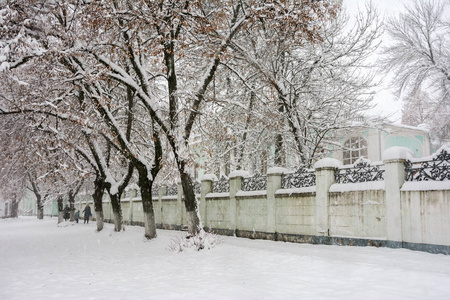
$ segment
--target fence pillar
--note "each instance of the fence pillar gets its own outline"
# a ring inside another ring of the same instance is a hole
[[[329,189],[332,184],[335,183],[335,169],[342,165],[340,161],[330,158],[325,158],[315,163],[316,185],[316,234],[319,236],[329,236]]]
[[[244,175],[247,172],[241,171],[234,171],[229,174],[230,186],[229,196],[230,198],[230,222],[229,222],[231,231],[235,232],[237,228],[237,205],[236,194],[242,187],[242,179]]]
[[[400,190],[406,178],[405,167],[405,163],[408,157],[412,157],[412,151],[406,148],[398,147],[392,147],[383,152],[383,161],[385,165],[385,182],[386,228],[387,239],[390,241],[402,242],[402,226],[401,195]]]
[[[208,223],[207,216],[207,212],[206,195],[212,191],[212,186],[213,182],[216,177],[215,175],[205,174],[202,179],[201,182],[201,196],[199,205],[201,222],[202,222],[201,227],[204,228]]]
[[[267,185],[266,189],[267,193],[266,198],[267,196],[267,226],[266,233],[274,233],[278,231],[276,226],[277,222],[276,217],[277,213],[276,208],[276,201],[275,194],[277,190],[281,188],[281,176],[286,170],[282,168],[272,167],[267,172]]]

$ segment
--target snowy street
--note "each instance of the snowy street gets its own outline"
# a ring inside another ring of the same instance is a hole
[[[149,242],[143,240],[143,228],[130,226],[120,233],[114,233],[112,224],[105,224],[105,229],[99,233],[95,232],[95,221],[87,225],[62,222],[58,228],[56,218],[46,218],[40,221],[32,217],[21,217],[17,219],[0,219],[0,299],[256,299],[448,299],[450,292],[450,256],[432,254],[407,250],[365,247],[348,247],[286,243],[225,237],[220,237],[223,242],[210,251],[174,253],[168,250],[171,240],[182,232],[159,230],[157,239]]]

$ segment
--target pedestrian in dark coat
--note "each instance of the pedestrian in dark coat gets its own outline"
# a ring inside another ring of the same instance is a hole
[[[64,209],[64,220],[67,221],[70,217],[70,209],[68,204],[66,204],[66,207]]]
[[[84,223],[89,223],[89,218],[91,215],[91,209],[89,205],[88,203],[83,211],[84,213]]]

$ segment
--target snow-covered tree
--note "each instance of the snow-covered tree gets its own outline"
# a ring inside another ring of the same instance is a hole
[[[424,126],[429,129],[429,132],[432,143],[436,150],[443,144],[449,141],[450,137],[450,105],[437,105],[434,97],[428,93],[420,89],[419,89],[406,101],[404,101],[402,112],[402,124],[413,126]],[[436,112],[436,106],[441,107]]]
[[[101,221],[101,198],[103,189],[107,189],[113,204],[117,230],[121,226],[120,197],[131,175],[134,166],[139,172],[142,184],[144,212],[150,223],[146,222],[146,237],[156,237],[156,229],[151,199],[151,184],[159,169],[159,158],[155,164],[151,145],[160,143],[156,132],[149,128],[153,122],[142,119],[138,125],[140,129],[132,128],[134,116],[133,112],[135,103],[133,90],[128,87],[112,85],[102,74],[96,73],[95,61],[85,55],[89,45],[90,27],[85,25],[90,19],[92,5],[77,1],[47,2],[9,1],[5,20],[8,36],[3,40],[4,68],[10,71],[8,75],[17,69],[31,76],[35,69],[45,65],[45,70],[39,78],[43,78],[46,82],[57,83],[59,94],[49,93],[42,88],[39,97],[29,97],[15,109],[25,113],[38,113],[44,116],[52,115],[58,120],[64,120],[69,128],[74,128],[78,135],[82,134],[82,140],[77,136],[77,142],[81,141],[81,145],[69,139],[64,139],[64,144],[72,147],[90,164],[95,174],[95,182],[94,196],[97,215]],[[118,154],[127,161],[129,171],[122,175],[119,168],[109,165]],[[119,63],[122,59],[112,53],[109,57]],[[104,36],[95,41],[92,33],[93,45],[98,41],[102,45]],[[139,144],[135,144],[131,141],[132,135],[136,138]],[[9,50],[21,48],[21,52]],[[111,38],[118,36],[112,32]]]
[[[226,66],[228,72],[223,81],[218,80],[213,97],[218,100],[210,110],[213,117],[205,121],[207,140],[213,139],[214,150],[207,147],[208,154],[212,150],[211,159],[229,161],[231,156],[236,169],[243,167],[249,170],[258,169],[263,172],[268,164],[292,167],[298,164],[309,166],[325,155],[329,146],[336,144],[337,134],[344,129],[352,126],[352,121],[360,117],[370,105],[372,81],[371,65],[366,59],[377,47],[377,39],[381,32],[377,12],[370,6],[358,15],[353,26],[349,27],[349,17],[343,12],[336,11],[336,18],[322,20],[315,36],[297,36],[294,30],[277,30],[263,25],[260,30],[246,32],[233,42],[233,58],[228,60]],[[245,167],[242,162],[243,155],[247,156]]]
[[[113,114],[116,108],[108,106],[111,98],[100,82],[107,81],[125,87],[140,103],[146,110],[151,135],[163,133],[172,151],[182,184],[185,200],[189,232],[194,235],[200,231],[200,223],[193,185],[188,168],[191,163],[190,143],[195,124],[207,101],[208,93],[222,63],[226,63],[235,49],[230,46],[245,32],[255,32],[265,27],[280,31],[289,30],[294,38],[309,37],[313,39],[320,29],[320,20],[332,17],[341,2],[332,0],[264,1],[172,1],[168,0],[156,2],[115,0],[99,1],[39,1],[9,0],[7,11],[6,37],[3,41],[3,68],[14,69],[32,60],[43,60],[65,66],[68,73],[63,77],[68,83],[76,81],[101,117],[109,133],[101,133],[128,159],[133,162],[145,185],[141,187],[142,196],[150,194],[153,175],[159,168],[160,137],[154,137],[147,150],[154,159],[150,160],[143,155],[143,148],[127,140],[118,116]],[[7,50],[18,44],[23,45],[20,52]],[[17,29],[7,24],[20,24]],[[89,121],[85,126],[92,127]]]
[[[46,200],[67,194],[72,208],[71,213],[73,217],[74,199],[87,173],[82,165],[69,153],[69,149],[64,147],[68,140],[75,144],[76,134],[76,126],[68,127],[63,124],[67,116],[59,118],[56,104],[66,105],[70,96],[63,81],[49,79],[50,69],[47,63],[38,63],[31,66],[23,65],[23,67],[4,70],[0,73],[0,77],[2,81],[0,105],[1,105],[0,118],[5,125],[2,132],[2,142],[6,143],[3,148],[12,159],[1,160],[8,169],[3,170],[9,181],[15,178],[12,174],[17,174],[19,178],[25,178],[27,183],[26,187],[36,195],[38,208],[38,217],[41,218],[43,213],[43,205]]]
[[[45,201],[51,194],[55,194],[61,183],[61,178],[60,174],[54,167],[62,162],[55,159],[58,155],[54,151],[50,151],[42,144],[42,133],[32,129],[38,126],[43,122],[36,122],[36,119],[31,116],[27,116],[15,114],[9,115],[2,115],[0,119],[2,126],[0,142],[2,149],[0,157],[0,162],[2,166],[1,173],[1,180],[2,184],[1,189],[3,195],[24,194],[24,190],[27,188],[33,192],[37,198],[38,218],[43,219],[43,206]]]
[[[11,201],[17,204],[24,198],[27,180],[25,174],[23,151],[27,151],[22,141],[26,141],[26,135],[21,134],[22,130],[25,125],[25,121],[22,117],[16,116],[10,116],[8,117],[0,118],[0,185],[0,189],[1,199],[4,201]],[[13,214],[12,217],[15,217],[15,213],[18,210],[12,210]]]
[[[450,54],[448,50],[450,46],[450,18],[448,13],[450,6],[449,1],[433,0],[416,0],[405,6],[405,12],[399,14],[388,21],[387,31],[391,38],[384,51],[383,64],[387,73],[393,74],[392,84],[396,90],[398,97],[404,101],[404,108],[403,123],[416,126],[417,121],[411,119],[413,113],[418,118],[420,112],[421,123],[428,123],[431,128],[431,136],[436,146],[450,141]],[[425,109],[412,112],[411,108],[419,106]]]
[[[190,138],[196,121],[204,106],[208,92],[221,63],[227,60],[231,45],[240,32],[262,26],[259,20],[264,19],[266,25],[275,28],[294,28],[298,35],[313,35],[317,29],[316,19],[327,18],[337,1],[242,1],[238,2],[230,1],[162,1],[158,2],[140,1],[104,1],[100,3],[93,3],[89,11],[98,12],[98,16],[90,15],[90,23],[104,37],[107,30],[112,37],[111,29],[118,38],[112,38],[106,44],[104,41],[101,49],[98,44],[89,45],[85,50],[106,67],[105,74],[132,89],[145,107],[152,118],[165,135],[173,152],[184,192],[189,232],[194,235],[200,231],[198,211],[192,181],[188,171]],[[124,64],[110,58],[115,57],[104,53],[117,55],[128,58],[128,63]]]
[[[275,103],[272,111],[278,114],[276,126],[279,130],[274,137],[275,153],[275,164],[283,164],[283,152],[294,152],[299,158],[300,163],[309,166],[323,154],[322,149],[334,142],[332,132],[349,126],[352,119],[361,115],[369,106],[370,100],[369,88],[373,85],[367,58],[377,47],[376,41],[380,34],[380,24],[375,10],[369,5],[366,11],[358,15],[354,26],[349,29],[349,20],[345,12],[335,11],[336,18],[322,20],[315,35],[296,37],[296,32],[288,30],[276,30],[264,27],[256,34],[248,34],[235,44],[233,48],[242,60],[246,61],[248,66],[255,69],[260,78],[270,88],[263,97]],[[251,51],[244,45],[251,45]]]
[[[264,97],[263,86],[257,87],[257,83],[252,79],[256,75],[252,73],[245,74],[241,72],[238,76],[232,72],[220,75],[223,80],[216,79],[214,95],[210,95],[215,99],[207,104],[197,126],[201,132],[201,152],[205,163],[204,167],[208,173],[213,173],[218,176],[227,175],[230,171],[242,169],[250,171],[256,170],[263,171],[267,166],[265,162],[270,158],[274,142],[274,133],[281,132],[278,120],[278,116],[275,112],[278,108],[273,102]],[[228,62],[226,68],[235,71],[239,66],[234,66],[232,62]]]

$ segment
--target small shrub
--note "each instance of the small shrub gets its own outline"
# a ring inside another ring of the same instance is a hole
[[[168,247],[169,250],[177,253],[184,252],[190,250],[194,250],[199,251],[203,249],[207,249],[208,250],[213,248],[217,245],[223,241],[215,234],[210,232],[206,232],[202,230],[201,232],[193,236],[188,234],[184,235],[180,235],[172,239]]]

